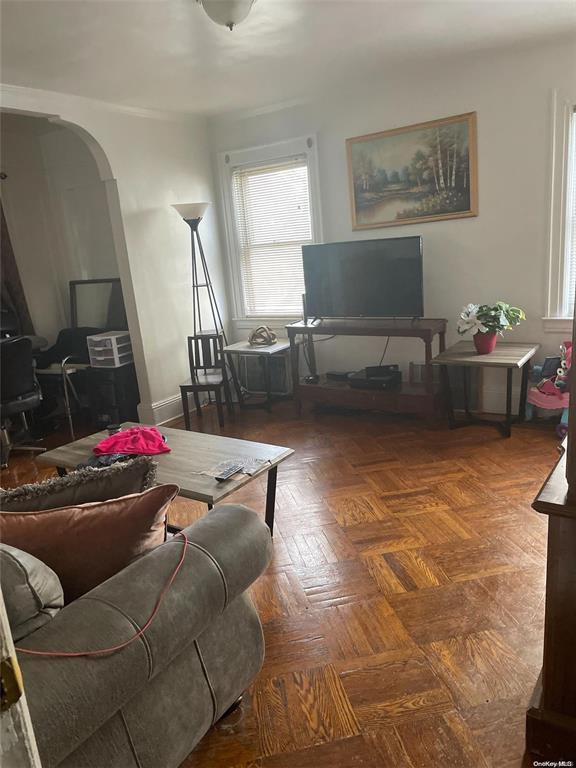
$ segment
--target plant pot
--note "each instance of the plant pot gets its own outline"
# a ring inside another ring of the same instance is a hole
[[[473,337],[473,339],[477,354],[489,354],[493,352],[495,348],[497,340],[497,332],[477,332]]]

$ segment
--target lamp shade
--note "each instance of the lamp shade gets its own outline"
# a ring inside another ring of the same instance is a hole
[[[207,15],[216,23],[227,27],[232,30],[233,27],[243,21],[248,15],[255,1],[256,0],[201,0],[202,5]]]
[[[209,202],[203,202],[199,203],[188,203],[171,205],[182,217],[185,220],[198,220],[202,219],[210,204]]]

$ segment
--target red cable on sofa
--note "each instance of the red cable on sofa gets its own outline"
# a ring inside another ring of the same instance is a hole
[[[165,597],[172,585],[183,564],[187,550],[187,539],[183,533],[178,533],[174,536],[179,536],[183,538],[184,544],[181,556],[179,561],[169,580],[165,585],[161,593],[149,618],[145,624],[137,633],[127,640],[117,645],[108,648],[97,650],[72,652],[58,651],[39,651],[27,649],[19,647],[15,647],[16,652],[37,656],[67,657],[97,656],[115,652],[128,646],[141,636],[151,625],[155,619]]]

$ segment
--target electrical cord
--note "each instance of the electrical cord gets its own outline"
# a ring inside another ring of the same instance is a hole
[[[389,338],[388,336],[385,345],[384,350],[380,359],[379,366],[381,366],[385,358],[388,348],[390,340],[390,336]]]
[[[309,358],[307,350],[307,346],[305,343],[303,346],[303,353],[305,361],[309,371],[310,374],[311,372],[311,367]]]
[[[308,353],[308,344],[311,341],[306,341],[302,344],[304,357],[309,371],[311,374],[311,366]],[[312,339],[311,342],[313,344],[315,344],[324,342],[329,341],[336,338],[336,334],[316,340]]]
[[[315,344],[325,342],[334,339],[336,336],[336,334],[330,336],[315,340],[313,340],[314,345]]]
[[[35,656],[62,657],[88,657],[109,654],[128,646],[138,639],[151,625],[155,619],[162,604],[166,596],[183,564],[188,549],[186,536],[182,532],[175,534],[174,538],[181,537],[184,543],[180,559],[170,578],[163,588],[151,614],[149,618],[140,630],[127,640],[114,646],[97,650],[69,652],[63,651],[39,651],[18,647],[14,647],[17,652]]]

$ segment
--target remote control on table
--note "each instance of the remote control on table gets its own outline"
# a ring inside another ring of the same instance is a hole
[[[215,478],[218,482],[222,482],[228,479],[237,473],[243,470],[243,464],[235,462],[229,462],[222,465],[219,471],[217,476]]]

